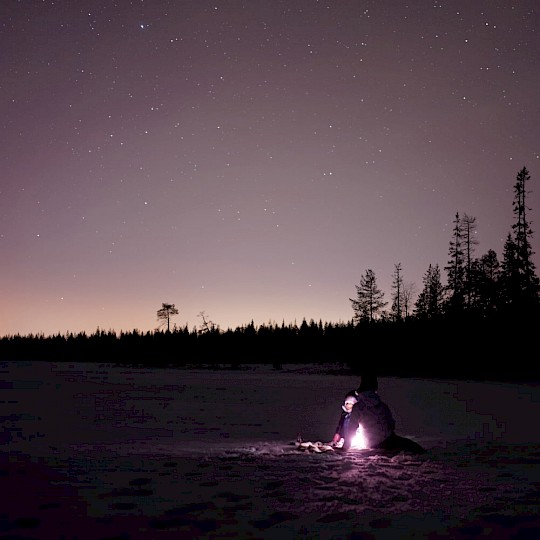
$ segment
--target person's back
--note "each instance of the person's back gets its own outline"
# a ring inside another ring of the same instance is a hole
[[[363,427],[363,432],[368,448],[373,449],[378,449],[394,453],[403,451],[408,453],[419,454],[424,453],[425,449],[410,439],[396,435],[395,430],[395,420],[387,404],[382,401],[378,393],[378,381],[376,375],[366,374],[361,376],[361,383],[357,390],[353,392],[357,400],[352,409],[347,434],[342,448],[346,450],[350,447],[359,425]]]
[[[367,390],[359,393],[357,397],[357,402],[352,409],[350,422],[349,439],[353,438],[360,423],[361,423],[368,448],[376,448],[386,439],[394,433],[395,427],[395,421],[387,404],[383,402],[377,392],[373,390]]]

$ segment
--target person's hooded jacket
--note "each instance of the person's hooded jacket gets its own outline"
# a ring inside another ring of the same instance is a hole
[[[377,392],[378,388],[378,381],[376,376],[367,374],[362,376],[360,385],[355,392],[357,402],[354,406],[350,416],[348,436],[345,443],[347,447],[356,433],[359,424],[361,423],[368,448],[377,448],[389,437],[394,434],[395,428],[395,421],[389,407],[381,399]]]
[[[351,415],[349,426],[349,433],[351,438],[353,437],[359,424],[363,425],[362,426],[368,448],[376,448],[390,436],[394,433],[395,427],[395,421],[389,408],[380,398],[379,394],[373,390],[367,390],[359,393],[357,397],[357,402],[354,406]]]

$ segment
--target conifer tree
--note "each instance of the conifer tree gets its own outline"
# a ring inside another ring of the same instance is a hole
[[[384,294],[377,286],[375,273],[369,268],[361,278],[360,285],[356,285],[357,296],[356,299],[350,299],[354,313],[353,322],[358,323],[361,321],[367,321],[371,322],[379,316],[381,311],[388,303],[384,301]]]
[[[400,321],[403,319],[404,305],[403,296],[404,298],[404,292],[403,277],[401,272],[402,268],[401,263],[396,263],[394,269],[393,279],[392,286],[392,300],[391,313],[395,321]]]
[[[508,234],[504,248],[501,276],[503,307],[517,313],[527,312],[532,309],[537,309],[540,305],[540,283],[532,257],[533,253],[530,241],[533,235],[532,229],[527,219],[527,211],[531,209],[527,207],[526,200],[527,191],[525,183],[531,179],[528,170],[524,167],[518,172],[514,189],[513,211],[515,218],[511,233]]]
[[[487,316],[495,313],[497,309],[500,266],[496,252],[491,249],[479,259],[474,259],[471,266],[470,285],[470,308],[475,312],[483,316]]]
[[[453,224],[454,224],[452,236],[449,247],[449,254],[450,258],[446,267],[444,268],[447,273],[447,293],[446,308],[447,312],[452,313],[462,311],[464,304],[465,289],[464,285],[465,275],[462,222],[457,212]]]
[[[167,324],[167,332],[171,331],[170,330],[170,317],[179,313],[178,309],[175,308],[175,304],[162,303],[162,307],[157,312],[157,319],[164,324],[165,320]]]
[[[478,240],[476,237],[476,219],[475,217],[464,214],[461,219],[461,232],[463,241],[464,263],[464,288],[465,300],[467,307],[471,306],[474,275],[472,271],[473,262],[474,246],[478,244]]]
[[[415,304],[415,315],[420,318],[434,318],[443,314],[443,308],[445,289],[441,281],[440,267],[437,263],[434,267],[430,264],[423,278],[423,288],[419,295]]]

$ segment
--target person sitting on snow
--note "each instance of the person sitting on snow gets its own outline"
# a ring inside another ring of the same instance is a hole
[[[344,403],[342,406],[342,410],[336,430],[332,440],[330,444],[335,447],[342,447],[344,443],[345,435],[347,433],[352,410],[354,405],[358,402],[355,396],[355,390],[347,393],[345,397]]]
[[[388,405],[382,401],[378,393],[378,381],[376,375],[366,374],[361,376],[361,384],[353,394],[357,401],[353,406],[348,420],[348,424],[344,439],[343,450],[347,450],[351,447],[352,441],[356,434],[359,424],[362,428],[367,448],[372,449],[377,449],[393,453],[405,452],[416,454],[424,453],[426,450],[417,443],[407,438],[399,436],[395,433],[395,420]]]

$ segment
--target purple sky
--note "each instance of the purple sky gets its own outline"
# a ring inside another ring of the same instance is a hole
[[[163,302],[174,303],[180,312],[172,321],[192,328],[201,324],[200,312],[223,329],[253,322],[349,321],[353,316],[350,300],[366,269],[373,269],[389,303],[394,265],[401,262],[405,282],[414,282],[419,293],[428,264],[446,265],[455,212],[477,217],[477,257],[493,248],[502,261],[503,244],[513,222],[513,187],[518,171],[525,166],[530,172],[529,216],[534,233],[532,249],[540,253],[540,113],[540,8],[537,1],[319,1],[313,0],[153,1],[113,2],[109,0],[66,2],[5,0],[1,6],[0,236],[1,286],[0,335],[108,330],[156,329],[156,312]]]

